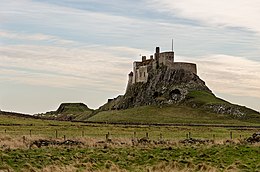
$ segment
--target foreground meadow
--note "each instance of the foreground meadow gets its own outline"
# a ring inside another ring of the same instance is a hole
[[[162,147],[111,147],[97,148],[53,147],[34,149],[18,149],[1,151],[1,160],[0,165],[2,171],[78,171],[96,171],[100,170],[109,171],[121,171],[125,170],[130,171],[165,171],[178,170],[203,171],[236,171],[240,170],[245,171],[256,171],[260,169],[259,147],[255,146],[235,145],[213,145],[209,146],[184,146]]]
[[[200,126],[163,126],[141,125],[122,125],[96,124],[63,122],[35,119],[19,118],[7,116],[0,117],[0,171],[260,171],[260,147],[259,143],[249,143],[244,140],[259,131],[259,127],[247,126],[249,127],[238,127],[234,126],[224,127]]]

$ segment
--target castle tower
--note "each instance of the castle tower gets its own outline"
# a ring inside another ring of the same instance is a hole
[[[146,61],[146,56],[142,56],[142,62]]]
[[[161,47],[156,47],[155,55],[153,56],[155,56],[155,60],[159,60],[160,48]]]
[[[156,68],[159,68],[159,63],[160,51],[160,47],[156,47],[156,50],[154,55],[156,62]]]
[[[128,75],[128,81],[127,88],[131,85],[133,84],[133,72],[131,71]]]

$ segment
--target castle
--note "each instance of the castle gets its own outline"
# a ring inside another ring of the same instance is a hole
[[[150,55],[150,59],[147,59],[146,56],[142,56],[142,61],[134,61],[133,64],[133,69],[134,70],[129,73],[128,87],[129,86],[135,83],[140,82],[146,83],[148,79],[149,74],[151,70],[160,68],[162,66],[166,66],[172,69],[181,69],[189,71],[195,74],[197,74],[197,69],[196,64],[192,63],[180,62],[174,62],[174,53],[173,51],[165,52],[160,52],[160,47],[156,47],[156,49],[154,55]]]

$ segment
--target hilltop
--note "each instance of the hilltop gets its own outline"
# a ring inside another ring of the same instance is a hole
[[[155,54],[150,56],[148,60],[145,55],[142,57],[142,61],[135,61],[133,64],[133,71],[129,73],[129,79],[126,91],[124,95],[121,95],[113,99],[109,99],[107,103],[102,106],[92,114],[90,115],[91,117],[87,119],[89,121],[126,122],[156,123],[230,123],[245,122],[260,123],[260,115],[258,112],[243,106],[235,105],[217,97],[213,93],[206,85],[204,81],[197,75],[197,65],[193,63],[175,62],[174,59],[174,52],[160,52],[160,48],[156,47]]]
[[[83,103],[62,103],[58,108],[56,111],[52,111],[40,114],[33,115],[36,116],[47,119],[53,119],[58,120],[71,121],[76,120],[74,121],[80,120],[84,120],[88,118],[93,112],[93,110],[89,108],[88,107],[88,106]]]
[[[107,102],[92,114],[88,121],[102,122],[114,122],[133,123],[137,122],[142,123],[193,123],[216,124],[245,124],[256,123],[260,124],[260,115],[258,112],[243,106],[236,105],[228,102],[215,96],[210,89],[206,86],[204,81],[200,79],[197,75],[185,70],[173,70],[166,67],[161,68],[156,70],[148,79],[147,83],[137,83],[132,85],[127,89],[125,94]]]

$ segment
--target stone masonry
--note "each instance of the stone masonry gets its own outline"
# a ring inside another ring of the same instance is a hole
[[[197,74],[197,69],[196,64],[192,63],[180,62],[174,62],[174,53],[173,51],[165,52],[160,52],[160,48],[158,47],[157,46],[154,55],[151,55],[149,60],[145,57],[147,56],[142,56],[142,61],[134,61],[133,64],[133,69],[134,70],[129,73],[128,87],[129,86],[135,83],[141,82],[146,83],[148,79],[149,74],[153,69],[157,69],[163,66],[167,66],[169,68],[179,70],[177,69],[181,69],[192,72],[192,73]]]

